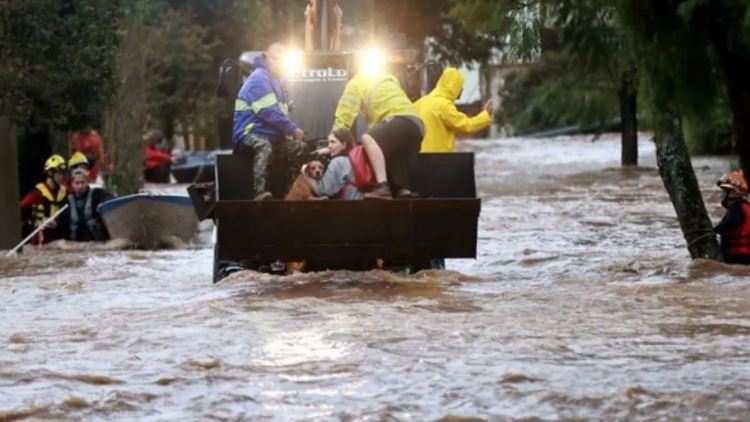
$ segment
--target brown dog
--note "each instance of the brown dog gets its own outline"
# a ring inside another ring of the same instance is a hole
[[[316,196],[302,175],[298,175],[291,187],[289,192],[284,200],[320,200],[326,198]],[[305,169],[307,176],[317,181],[322,178],[325,168],[322,162],[317,160],[313,160],[308,163]],[[286,273],[291,274],[302,272],[306,265],[306,261],[298,262],[287,262]]]
[[[318,200],[323,198],[316,196],[308,184],[304,179],[302,175],[298,175],[285,198],[285,200]],[[322,178],[325,168],[322,162],[317,160],[308,162],[305,170],[308,177],[310,177],[317,181]]]

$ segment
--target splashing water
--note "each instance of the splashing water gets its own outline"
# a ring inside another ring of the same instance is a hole
[[[0,260],[0,422],[25,419],[188,420],[224,419],[243,420],[439,420],[529,418],[554,419],[743,419],[750,411],[750,351],[750,295],[745,285],[750,269],[706,261],[690,261],[674,213],[654,166],[654,145],[641,140],[641,168],[619,168],[619,137],[607,136],[593,143],[581,136],[546,140],[517,139],[463,142],[462,148],[477,151],[477,183],[483,199],[477,260],[448,260],[448,271],[431,271],[409,276],[379,272],[327,272],[280,277],[248,272],[237,273],[216,285],[211,285],[212,252],[204,242],[190,249],[151,252],[133,251],[114,246],[62,244]],[[714,222],[722,216],[714,180],[730,166],[727,159],[706,156],[693,162]]]

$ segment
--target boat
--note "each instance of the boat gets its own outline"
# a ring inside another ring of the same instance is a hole
[[[195,236],[198,221],[190,199],[186,196],[143,193],[139,193],[113,199],[101,204],[98,209],[111,238],[117,238],[126,239],[136,247],[146,249],[155,249],[181,246],[189,242]]]
[[[215,176],[215,169],[216,155],[223,153],[231,153],[230,150],[220,150],[216,151],[199,151],[189,152],[178,158],[176,163],[170,166],[171,173],[177,183],[183,184],[198,183],[204,183],[213,181]]]

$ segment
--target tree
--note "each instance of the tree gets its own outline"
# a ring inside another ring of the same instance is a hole
[[[102,2],[93,0],[7,0],[0,3],[0,87],[0,102],[5,105],[6,114],[16,126],[19,139],[19,165],[21,194],[30,189],[40,178],[42,164],[55,146],[55,152],[67,153],[65,137],[68,131],[89,125],[96,126],[101,120],[101,111],[114,88],[113,71],[118,38],[116,24],[119,8],[119,1]]]
[[[10,117],[10,113],[0,101],[0,145],[7,146],[0,160],[0,249],[12,249],[21,239],[21,233],[20,226],[21,216],[17,205],[19,196],[17,155],[16,151],[15,126]]]
[[[542,54],[534,62],[511,73],[505,79],[501,95],[503,99],[502,107],[495,115],[496,120],[505,126],[507,132],[513,134],[522,134],[543,131],[553,127],[561,127],[577,125],[599,125],[610,124],[612,118],[618,111],[618,99],[615,87],[607,79],[603,80],[595,75],[590,75],[585,68],[575,65],[564,53],[557,51],[549,51]]]
[[[622,165],[637,165],[637,111],[636,68],[623,35],[614,17],[614,7],[605,0],[565,0],[561,1],[535,0],[524,2],[509,0],[493,1],[487,0],[453,1],[452,14],[479,31],[493,31],[504,35],[506,45],[505,52],[511,57],[531,64],[533,72],[563,71],[554,79],[540,79],[530,102],[532,106],[509,113],[516,116],[551,105],[545,102],[554,97],[577,98],[579,107],[565,106],[544,111],[552,121],[577,121],[582,124],[597,119],[601,124],[612,117],[603,115],[609,107],[601,108],[609,102],[602,97],[608,94],[617,99],[622,127]],[[537,117],[527,116],[526,121],[533,121]]]
[[[673,203],[692,257],[718,258],[720,254],[694,173],[684,146],[682,121],[685,116],[701,116],[709,114],[717,96],[726,91],[732,116],[732,133],[743,169],[750,170],[750,141],[748,133],[750,122],[750,86],[746,74],[750,61],[750,3],[730,0],[674,0],[647,3],[628,0],[620,0],[618,4],[621,20],[632,38],[636,54],[645,58],[642,63],[644,80],[652,110],[658,162],[663,181]]]

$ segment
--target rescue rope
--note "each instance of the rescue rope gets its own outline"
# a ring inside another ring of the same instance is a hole
[[[714,236],[717,234],[712,230],[714,229],[707,229],[703,228],[705,229],[699,229],[690,231],[685,233],[687,235],[685,236],[695,233],[705,233],[693,239],[692,241],[688,242],[688,248],[692,247],[693,245],[699,241],[704,239],[710,236]]]

